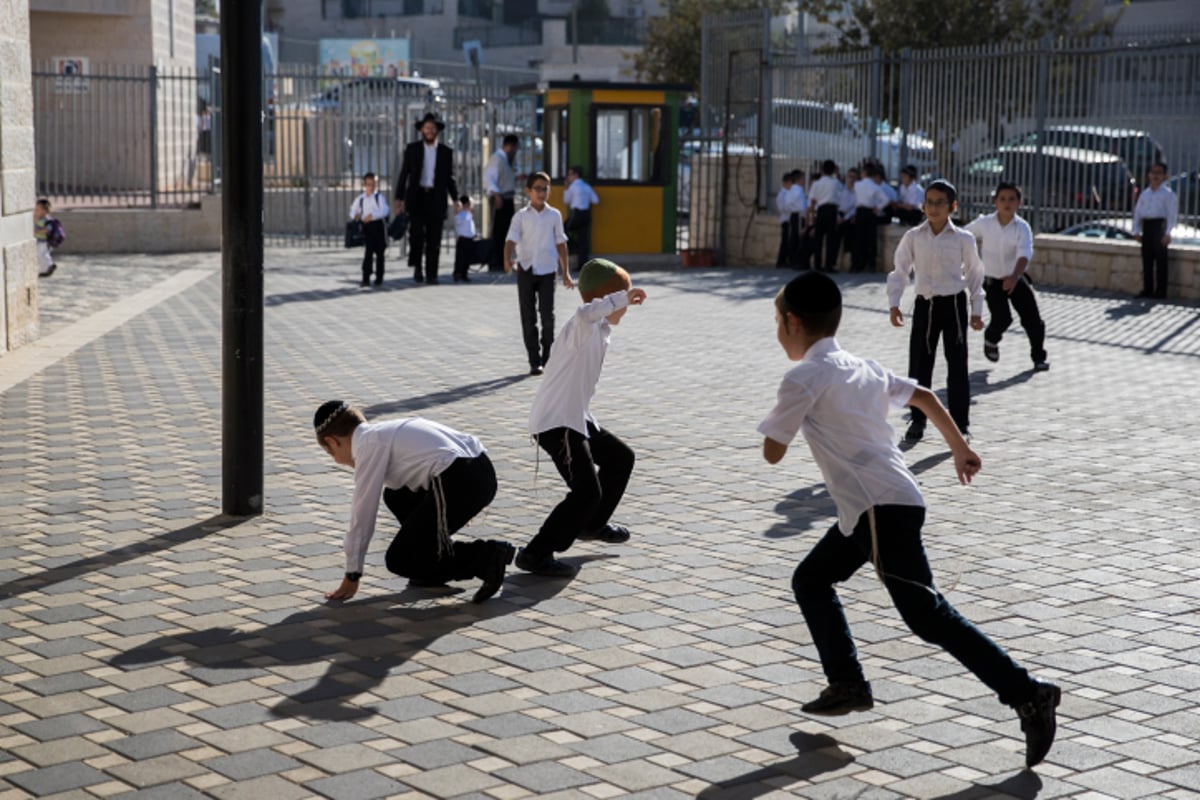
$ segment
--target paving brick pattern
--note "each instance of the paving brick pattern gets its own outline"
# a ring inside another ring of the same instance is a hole
[[[238,523],[220,518],[220,276],[214,273],[0,395],[0,800],[30,796],[68,798],[744,798],[1196,797],[1200,781],[1200,662],[1196,376],[1200,361],[1200,318],[1195,307],[1044,290],[1052,371],[1032,375],[1020,331],[1005,339],[1000,364],[984,362],[972,333],[973,435],[985,467],[972,488],[957,487],[944,448],[928,440],[907,453],[931,505],[925,540],[940,584],[955,604],[1035,672],[1065,687],[1058,744],[1037,772],[1025,772],[1016,718],[955,662],[911,635],[868,572],[849,580],[842,595],[879,703],[873,711],[833,720],[806,718],[797,706],[822,686],[819,664],[789,590],[793,566],[831,522],[832,505],[802,445],[776,468],[763,463],[755,429],[788,365],[774,340],[772,295],[788,274],[768,270],[636,273],[651,297],[618,326],[593,411],[639,454],[633,482],[617,517],[635,531],[628,545],[579,544],[567,557],[583,568],[571,582],[511,574],[498,598],[476,607],[466,591],[414,591],[381,566],[390,523],[382,518],[358,598],[341,605],[322,601],[341,575],[340,550],[352,480],[312,443],[311,412],[324,399],[343,396],[380,418],[420,413],[481,436],[501,477],[496,503],[463,534],[526,542],[563,490],[523,431],[536,380],[525,376],[514,284],[482,277],[470,286],[411,287],[400,276],[382,290],[358,291],[354,256],[335,251],[272,251],[268,257],[266,331],[266,516]],[[62,327],[182,269],[218,265],[218,256],[72,259],[41,289],[47,317]],[[843,345],[903,371],[908,333],[889,327],[880,277],[844,277]],[[559,289],[560,321],[575,299]]]

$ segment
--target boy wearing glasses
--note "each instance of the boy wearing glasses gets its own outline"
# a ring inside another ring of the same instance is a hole
[[[975,236],[951,223],[950,217],[956,210],[956,188],[947,181],[939,180],[928,185],[922,207],[927,220],[905,233],[896,250],[893,270],[888,277],[887,286],[891,325],[902,328],[905,319],[898,305],[911,276],[915,273],[916,296],[912,314],[908,376],[917,380],[920,386],[930,389],[936,348],[940,337],[947,364],[948,406],[951,417],[964,437],[969,435],[969,390],[967,336],[967,306],[970,301],[970,327],[975,330],[982,330],[984,266],[978,253]],[[926,414],[914,406],[905,441],[912,445],[923,437],[926,425]]]
[[[556,275],[561,270],[563,284],[569,289],[574,286],[569,274],[567,242],[561,212],[546,203],[551,182],[546,172],[535,172],[526,179],[526,188],[530,203],[514,215],[505,243],[504,270],[509,273],[516,269],[520,310],[524,341],[528,356],[531,375],[541,375],[549,357],[554,338],[554,296]],[[540,348],[537,321],[539,314],[541,323]]]

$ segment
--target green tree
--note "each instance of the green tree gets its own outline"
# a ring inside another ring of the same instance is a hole
[[[683,84],[699,88],[702,59],[701,46],[703,17],[707,14],[720,14],[766,7],[778,14],[791,4],[781,0],[665,0],[665,15],[648,20],[646,41],[642,50],[633,57],[633,67],[644,80]]]

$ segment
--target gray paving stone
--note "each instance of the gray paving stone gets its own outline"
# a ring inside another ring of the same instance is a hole
[[[95,785],[109,781],[107,775],[85,764],[76,762],[60,764],[36,770],[5,776],[7,780],[22,789],[36,796],[44,796]]]
[[[206,762],[207,767],[233,780],[241,781],[299,767],[300,762],[269,749],[259,749],[211,759]]]
[[[495,773],[498,777],[539,794],[545,794],[551,792],[592,783],[595,780],[578,771],[554,762],[545,762],[537,764],[513,767],[500,770]]]

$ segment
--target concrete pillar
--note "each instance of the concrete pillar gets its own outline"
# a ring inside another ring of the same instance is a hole
[[[0,355],[35,340],[38,334],[37,254],[33,234],[32,210],[36,199],[30,41],[28,0],[0,0],[0,19],[6,19],[6,24],[0,27],[0,250],[2,254],[3,301],[0,305]]]

